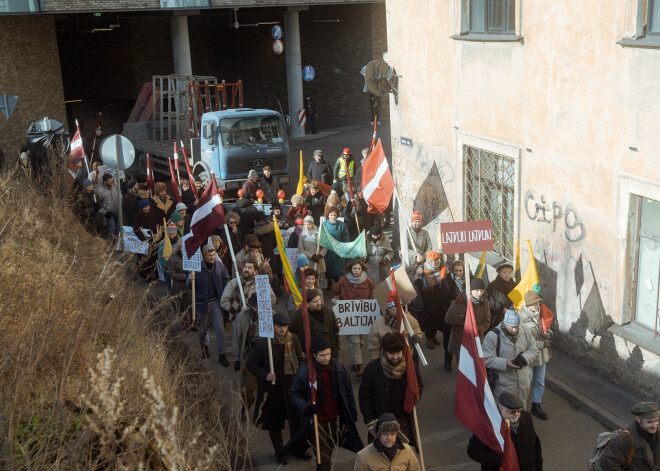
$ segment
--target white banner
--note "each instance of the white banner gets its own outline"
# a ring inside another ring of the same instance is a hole
[[[124,251],[128,251],[134,253],[143,254],[147,254],[149,247],[149,243],[146,241],[142,241],[138,239],[134,232],[132,226],[124,226],[124,237],[123,235],[124,242]],[[118,242],[115,250],[121,250],[120,242]],[[150,231],[142,229],[148,238]]]
[[[259,336],[263,338],[274,338],[273,317],[270,293],[270,284],[268,275],[255,275],[255,283],[258,305],[259,332]]]
[[[202,257],[200,247],[189,259],[186,251],[185,244],[186,240],[193,235],[191,232],[182,238],[182,250],[183,270],[188,271],[192,271],[201,272],[201,265]]]
[[[375,299],[369,299],[365,300],[340,300],[333,306],[333,311],[337,319],[337,323],[339,328],[339,335],[364,335],[369,333],[374,321],[381,315],[378,303]]]
[[[117,174],[116,170],[115,170],[110,167],[105,165],[100,165],[97,170],[99,174],[99,183],[103,182],[102,181],[102,178],[105,173],[111,173],[115,182],[117,181]],[[120,174],[121,178],[125,178],[125,176],[124,171],[121,171]]]

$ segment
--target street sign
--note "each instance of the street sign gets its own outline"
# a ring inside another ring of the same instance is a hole
[[[271,34],[273,38],[273,39],[278,40],[282,38],[282,30],[281,26],[277,25],[274,25],[271,30]]]
[[[18,99],[18,95],[0,95],[0,110],[8,120],[13,113]]]
[[[488,251],[492,251],[493,247],[492,220],[481,220],[479,221],[471,221],[448,223],[441,223],[440,228],[442,247],[442,253],[449,254]]]
[[[312,81],[315,77],[315,69],[311,66],[305,66],[302,73],[303,77],[304,80],[308,82]]]
[[[120,153],[122,157],[121,166],[121,170],[131,167],[135,158],[135,150],[130,140],[120,135],[112,135],[107,137],[102,141],[100,149],[100,154],[103,161],[106,165],[116,170],[118,167],[118,154]]]
[[[275,54],[281,54],[284,50],[284,45],[282,41],[278,39],[273,42],[272,48]]]

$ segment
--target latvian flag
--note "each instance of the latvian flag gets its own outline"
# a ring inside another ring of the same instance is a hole
[[[192,218],[190,229],[193,235],[186,240],[186,249],[187,253],[195,253],[200,246],[208,239],[217,228],[224,226],[225,222],[225,216],[220,195],[216,183],[215,176],[211,173],[211,181],[201,197]]]
[[[368,202],[368,212],[375,214],[382,214],[388,206],[394,190],[394,184],[392,175],[387,162],[383,147],[379,139],[375,147],[363,165],[362,180],[362,193],[364,200]]]
[[[69,164],[69,187],[73,184],[76,176],[76,172],[75,161],[79,159],[84,159],[85,157],[82,139],[80,133],[78,125],[75,133],[71,142],[71,146]]]

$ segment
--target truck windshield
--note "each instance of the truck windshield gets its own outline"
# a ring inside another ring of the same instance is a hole
[[[257,116],[255,117],[227,118],[220,120],[220,130],[223,143],[227,147],[234,146],[276,143],[282,143],[284,134],[279,117],[275,116],[268,116],[264,117]]]

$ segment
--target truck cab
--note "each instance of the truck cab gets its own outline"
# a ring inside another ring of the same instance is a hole
[[[290,183],[289,168],[289,147],[287,127],[280,113],[264,109],[239,108],[227,110],[203,113],[201,123],[200,151],[194,160],[193,173],[204,179],[210,179],[210,172],[214,173],[219,188],[226,190],[237,189],[241,187],[251,169],[261,171],[265,165],[269,165],[275,178],[282,184]]]

